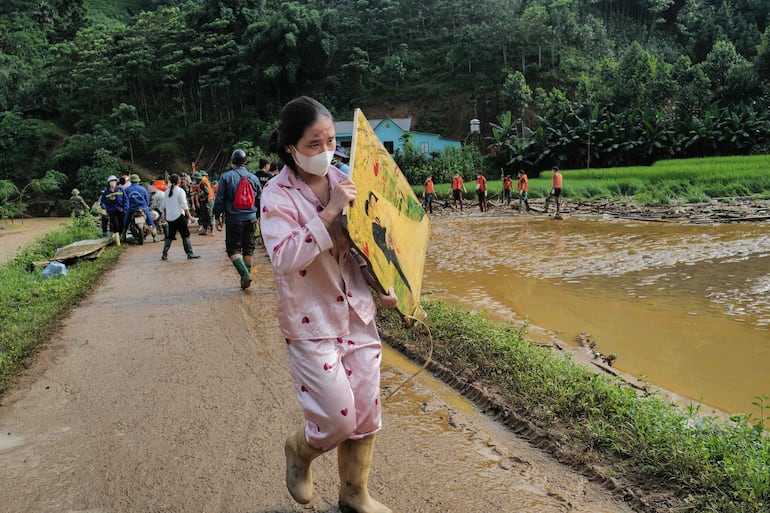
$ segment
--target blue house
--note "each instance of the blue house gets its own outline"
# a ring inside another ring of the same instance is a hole
[[[394,118],[386,117],[382,119],[372,119],[368,120],[373,130],[390,154],[394,155],[397,149],[403,151],[404,142],[401,138],[403,134],[409,132],[411,141],[415,147],[424,154],[430,154],[434,152],[440,152],[449,147],[461,148],[461,141],[446,139],[437,134],[418,132],[412,130],[412,118]],[[351,146],[353,126],[353,121],[341,121],[335,123],[337,143],[347,149]]]

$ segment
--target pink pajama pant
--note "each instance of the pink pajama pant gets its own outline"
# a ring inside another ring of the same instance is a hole
[[[381,427],[380,376],[380,365],[382,358],[382,346],[374,320],[366,326],[351,309],[350,316],[350,334],[340,339],[287,340],[287,354],[289,367],[294,380],[297,395],[306,420],[305,433],[307,441],[311,446],[324,450],[332,449],[347,439],[359,439],[379,431]]]

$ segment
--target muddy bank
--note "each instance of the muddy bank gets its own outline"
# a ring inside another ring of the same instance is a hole
[[[719,198],[703,203],[685,203],[673,205],[652,205],[646,206],[622,204],[611,200],[568,203],[566,213],[575,215],[584,214],[592,214],[609,215],[617,218],[665,222],[716,223],[753,222],[770,221],[770,201],[747,197],[738,198]]]
[[[556,460],[580,473],[591,481],[597,483],[628,504],[636,511],[659,513],[667,512],[675,502],[676,491],[663,488],[653,489],[643,487],[624,476],[616,476],[594,458],[588,456],[585,450],[570,443],[559,434],[558,429],[547,429],[531,421],[526,412],[520,411],[500,392],[479,382],[473,374],[462,374],[438,361],[431,359],[427,364],[427,369],[478,406],[486,414],[502,423],[534,446],[553,456]],[[426,360],[421,351],[412,343],[385,332],[384,338],[389,344],[420,364],[425,364]]]
[[[770,222],[770,200],[747,197],[734,198],[718,198],[702,203],[682,203],[667,205],[639,205],[615,200],[577,201],[564,198],[561,203],[561,212],[562,216],[597,215],[608,216],[616,218],[657,222],[701,223]],[[463,212],[453,207],[451,201],[434,202],[433,215],[481,215],[477,202],[465,201]],[[517,200],[508,205],[500,202],[498,198],[492,198],[489,202],[489,210],[482,215],[518,215]],[[533,215],[544,215],[545,200],[541,198],[534,198],[529,201]],[[555,212],[555,205],[552,201],[549,207],[549,215],[553,216]]]

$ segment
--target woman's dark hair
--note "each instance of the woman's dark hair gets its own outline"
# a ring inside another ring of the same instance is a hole
[[[268,141],[268,149],[279,156],[285,165],[296,171],[296,167],[293,157],[285,150],[286,146],[295,145],[303,136],[307,128],[313,125],[322,117],[333,118],[328,109],[315,99],[305,96],[301,96],[287,103],[281,110],[278,128],[272,132]]]
[[[171,174],[169,179],[170,183],[169,197],[172,197],[174,188],[179,182],[180,178],[178,174],[174,173],[175,174]]]
[[[373,193],[375,192],[370,191],[369,194],[368,198],[365,202],[365,212],[368,216],[369,212],[369,207],[378,201],[378,197]]]

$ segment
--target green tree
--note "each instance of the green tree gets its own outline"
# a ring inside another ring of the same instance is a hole
[[[674,99],[675,108],[681,109],[682,113],[695,113],[700,112],[705,105],[707,105],[711,97],[711,84],[709,79],[704,72],[702,67],[693,65],[689,57],[682,55],[675,62],[672,67],[672,78],[676,82],[678,94]]]
[[[0,179],[7,179],[13,181],[16,185],[26,184],[29,179],[40,175],[45,168],[46,164],[45,160],[48,152],[55,144],[58,136],[55,126],[51,123],[36,119],[25,119],[19,112],[5,112],[0,115]]]
[[[737,53],[734,45],[728,41],[720,40],[715,43],[713,48],[702,65],[703,71],[709,79],[712,85],[713,94],[717,99],[731,103],[739,102],[759,94],[759,80],[754,74],[753,66],[744,57]]]
[[[261,64],[255,67],[259,74],[252,79],[265,85],[265,89],[281,100],[297,96],[310,82],[326,75],[329,53],[333,45],[329,35],[323,30],[321,13],[310,6],[295,2],[282,2],[279,6],[248,27],[243,55],[246,62],[255,62]]]
[[[0,219],[5,219],[14,217],[17,213],[17,206],[12,200],[14,195],[18,193],[18,189],[12,181],[4,179],[0,179]]]
[[[761,38],[761,42],[757,48],[757,54],[754,61],[756,71],[759,77],[762,77],[765,87],[770,86],[770,25],[768,25]]]
[[[524,75],[519,71],[509,72],[506,75],[503,85],[503,89],[501,93],[501,98],[504,106],[514,112],[518,114],[522,129],[521,137],[525,137],[525,125],[524,116],[525,110],[529,105],[533,98],[531,89],[527,84]]]
[[[113,121],[116,133],[126,141],[129,151],[131,163],[134,164],[134,145],[137,143],[142,145],[146,143],[146,137],[144,136],[145,124],[137,118],[136,108],[132,105],[121,103],[118,107],[114,108],[110,116],[111,120]]]
[[[516,21],[514,27],[514,32],[521,62],[521,72],[524,73],[528,70],[526,64],[529,57],[535,55],[538,69],[543,67],[543,50],[555,43],[556,35],[549,19],[549,14],[546,5],[532,4],[527,7]]]
[[[87,165],[82,166],[78,169],[76,182],[83,198],[89,203],[95,201],[107,185],[106,179],[111,175],[119,176],[123,172],[124,168],[119,159],[106,149],[100,148],[95,151],[92,158],[92,162]]]
[[[66,175],[55,170],[49,170],[41,177],[31,179],[23,188],[13,183],[17,197],[16,214],[20,215],[24,213],[26,209],[26,205],[25,200],[31,195],[37,195],[50,194],[56,192],[66,183],[67,179]]]
[[[49,42],[54,43],[66,40],[71,40],[77,33],[81,29],[89,24],[86,14],[85,8],[83,4],[83,0],[52,0],[52,7],[54,13],[52,23],[54,27],[53,31],[49,34]]]

